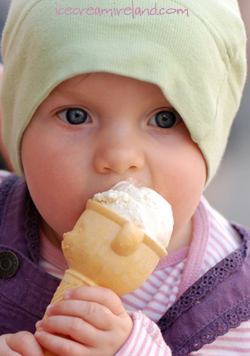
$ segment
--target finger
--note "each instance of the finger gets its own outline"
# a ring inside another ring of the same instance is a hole
[[[7,340],[5,339],[9,336],[7,335],[3,335],[0,340],[0,345],[1,355],[4,356],[21,356],[20,353],[18,353],[10,349],[10,348],[7,344]]]
[[[108,331],[112,328],[114,323],[117,316],[112,313],[108,308],[102,305],[95,302],[90,302],[75,300],[67,300],[51,305],[47,308],[47,312],[48,316],[57,315],[64,315],[81,318],[92,325],[99,330]]]
[[[40,344],[46,349],[52,352],[57,355],[64,356],[73,356],[71,355],[78,356],[88,356],[91,354],[85,346],[71,340],[62,338],[62,337],[55,335],[53,335],[44,331],[38,331],[40,332],[36,332],[35,336]]]
[[[98,335],[97,335],[100,331],[84,321],[83,319],[74,317],[66,316],[52,316],[40,322],[36,325],[38,331],[44,331],[53,334],[58,334],[64,336],[68,336],[74,340],[82,344],[91,345],[95,345]]]
[[[97,303],[106,306],[113,314],[118,315],[119,315],[125,312],[125,310],[122,304],[120,299],[112,290],[102,287],[98,287],[92,286],[94,287],[81,287],[70,290],[65,293],[64,294],[64,298],[65,300],[72,299],[83,300]]]
[[[30,356],[43,356],[42,348],[41,348],[33,334],[29,333],[30,332],[22,331],[24,332],[19,332],[15,334],[10,334],[6,335],[6,343],[10,349],[18,353],[17,355]],[[14,353],[13,356],[15,355]]]

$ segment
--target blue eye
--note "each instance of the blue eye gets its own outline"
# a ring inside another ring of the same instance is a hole
[[[172,111],[168,111],[164,110],[165,111],[161,111],[155,115],[149,120],[149,124],[155,126],[157,126],[161,128],[165,128],[166,129],[171,128],[177,124],[181,121],[181,119],[178,113]]]
[[[72,125],[79,125],[85,123],[92,121],[91,120],[89,116],[85,110],[77,108],[70,108],[62,111],[57,114],[59,118],[63,121]]]

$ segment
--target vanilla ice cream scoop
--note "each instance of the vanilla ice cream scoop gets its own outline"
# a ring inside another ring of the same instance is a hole
[[[141,227],[145,234],[166,249],[170,240],[173,228],[173,216],[170,204],[161,196],[152,189],[144,187],[138,188],[126,181],[121,181],[109,190],[104,192],[95,194],[93,200],[104,205],[127,220],[130,220],[136,227]]]

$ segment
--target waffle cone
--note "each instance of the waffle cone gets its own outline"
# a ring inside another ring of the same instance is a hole
[[[86,209],[77,222],[73,230],[65,234],[62,244],[62,249],[69,266],[50,304],[58,302],[63,299],[63,295],[65,291],[82,286],[91,286],[98,285],[111,289],[118,295],[122,295],[130,293],[141,285],[149,276],[153,271],[160,259],[166,256],[166,250],[159,245],[145,234],[141,228],[133,225],[130,221],[126,220],[101,204],[88,200]],[[53,356],[55,355],[46,351],[44,356]]]

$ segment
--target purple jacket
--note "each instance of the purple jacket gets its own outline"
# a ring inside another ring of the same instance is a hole
[[[15,175],[11,175],[0,185],[0,334],[13,333],[23,330],[35,332],[35,323],[43,317],[46,307],[50,302],[60,280],[43,271],[38,267],[39,255],[39,215],[31,199],[25,182]],[[242,246],[211,269],[194,284],[170,307],[166,313],[157,323],[161,330],[165,340],[172,350],[173,356],[182,355],[187,355],[192,351],[198,350],[205,344],[213,342],[218,336],[227,333],[230,328],[239,326],[242,321],[250,319],[250,234],[248,230],[235,225],[243,239]]]
[[[29,195],[26,183],[15,175],[11,175],[10,177],[6,178],[0,186],[0,258],[3,251],[10,251],[15,254],[19,262],[19,267],[15,275],[9,278],[0,278],[0,334],[13,333],[23,330],[27,330],[33,333],[35,330],[35,323],[42,318],[46,307],[50,302],[54,292],[60,282],[60,280],[43,271],[38,267],[39,255],[39,217],[36,209]]]

